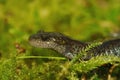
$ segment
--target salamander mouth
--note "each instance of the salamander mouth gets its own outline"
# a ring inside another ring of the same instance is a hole
[[[35,47],[44,48],[49,48],[54,44],[56,44],[54,42],[50,41],[43,41],[41,37],[35,36],[33,35],[28,38],[30,39],[28,39],[30,44]]]
[[[31,35],[28,40],[29,40],[29,42],[32,46],[36,47],[40,47],[42,44],[42,42],[39,38],[38,40],[38,36],[34,35]]]

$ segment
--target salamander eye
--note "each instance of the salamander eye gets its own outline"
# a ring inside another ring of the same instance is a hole
[[[48,37],[44,35],[43,37],[41,34],[41,38],[43,41],[47,41],[48,39]]]

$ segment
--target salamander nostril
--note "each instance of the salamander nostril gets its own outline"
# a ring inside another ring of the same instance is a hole
[[[30,42],[33,38],[33,36],[30,36],[28,39]]]
[[[27,39],[30,41],[38,38],[38,35],[32,35]]]
[[[44,35],[42,35],[40,36],[41,40],[46,41],[49,39],[48,36]]]

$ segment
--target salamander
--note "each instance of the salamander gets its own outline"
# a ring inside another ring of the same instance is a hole
[[[46,48],[54,50],[63,55],[67,58],[70,59],[72,59],[90,45],[90,43],[78,41],[78,40],[71,39],[71,38],[61,33],[57,32],[50,32],[38,31],[37,33],[30,36],[28,40],[29,40],[29,42],[32,46],[42,48]],[[84,60],[88,60],[95,56],[102,55],[112,55],[120,57],[120,39],[113,39],[115,40],[110,40],[103,42],[102,43],[102,44],[96,46],[91,48],[87,51],[86,50],[86,55],[85,55],[81,58]]]

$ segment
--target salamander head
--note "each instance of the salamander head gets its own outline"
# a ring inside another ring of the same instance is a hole
[[[64,37],[64,35],[60,33],[54,32],[48,32],[40,31],[35,34],[30,36],[29,39],[30,44],[35,47],[46,48],[52,48],[57,45],[62,45],[67,44],[67,39],[66,38],[68,37]]]
[[[86,46],[86,43],[83,43],[79,41],[75,40],[72,39],[60,33],[54,32],[48,32],[40,31],[35,34],[30,36],[29,39],[30,44],[35,47],[44,48],[48,48],[54,50],[68,58],[71,59],[81,50],[82,50],[82,48]]]

